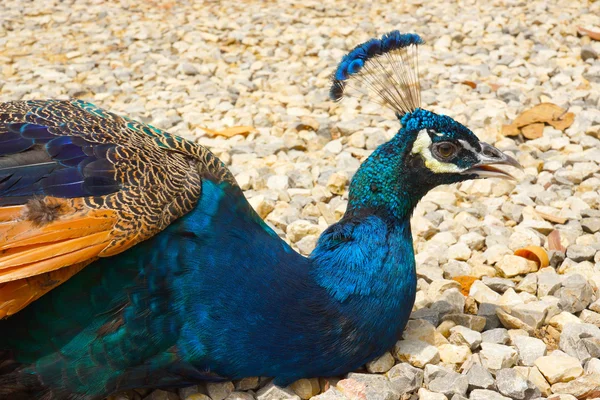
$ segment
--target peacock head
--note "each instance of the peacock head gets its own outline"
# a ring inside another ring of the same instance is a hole
[[[454,183],[470,179],[494,177],[504,179],[514,179],[512,175],[497,166],[521,167],[515,159],[487,143],[480,141],[471,130],[448,116],[440,115],[420,108],[420,87],[418,75],[417,48],[424,41],[417,35],[393,31],[378,39],[373,39],[356,47],[343,58],[334,73],[330,96],[336,102],[347,96],[365,96],[393,110],[400,121],[401,127],[396,135],[388,142],[377,148],[358,170],[351,183],[348,208],[350,212],[366,208],[384,208],[403,216],[413,208],[421,197],[435,186]]]

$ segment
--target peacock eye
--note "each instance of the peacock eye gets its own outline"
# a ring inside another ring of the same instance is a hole
[[[434,152],[436,156],[441,159],[448,159],[455,155],[458,149],[457,148],[453,143],[449,142],[439,142],[441,143],[436,143],[433,147]]]

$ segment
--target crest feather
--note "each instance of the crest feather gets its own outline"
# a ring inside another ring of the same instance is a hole
[[[403,34],[396,30],[383,35],[380,39],[372,39],[357,46],[343,57],[334,73],[329,97],[336,102],[345,97],[359,97],[364,94],[370,99],[393,110],[400,116],[410,113],[420,107],[420,87],[418,69],[417,46],[424,43],[419,35],[411,33]]]

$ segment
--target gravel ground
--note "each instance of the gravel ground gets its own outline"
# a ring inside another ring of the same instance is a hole
[[[347,201],[347,184],[363,158],[397,131],[399,125],[391,113],[357,100],[334,104],[327,100],[329,76],[341,56],[356,44],[393,29],[418,32],[428,43],[420,49],[423,107],[449,115],[471,128],[480,138],[514,154],[526,168],[519,184],[489,179],[440,188],[426,196],[413,215],[413,228],[419,276],[416,306],[403,338],[393,349],[358,372],[336,379],[302,380],[283,390],[265,380],[253,379],[187,388],[175,392],[141,391],[118,395],[117,399],[257,400],[296,399],[342,400],[451,399],[579,399],[600,397],[600,138],[600,43],[577,35],[577,26],[600,31],[600,3],[568,0],[504,0],[443,2],[290,1],[43,1],[3,0],[0,9],[0,100],[78,97],[184,136],[210,147],[231,169],[253,205],[279,233],[305,255],[313,249],[319,233],[343,214]],[[551,102],[575,114],[574,123],[564,131],[546,125],[542,137],[534,140],[501,136],[501,127],[540,102]],[[545,247],[551,258],[546,269],[512,253],[529,245]],[[211,138],[201,128],[217,130],[237,125],[252,125],[258,130],[245,137]]]

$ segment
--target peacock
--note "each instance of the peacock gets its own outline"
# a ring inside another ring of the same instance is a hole
[[[356,369],[388,350],[400,338],[414,303],[417,282],[410,224],[411,212],[423,196],[435,186],[488,177],[515,179],[498,165],[520,167],[515,159],[477,138],[468,128],[449,117],[420,108],[417,49],[424,41],[417,35],[394,31],[357,46],[343,57],[332,77],[330,96],[335,102],[350,96],[364,96],[394,111],[400,127],[394,138],[379,146],[362,164],[350,182],[347,209],[341,220],[325,229],[308,258],[297,253],[256,214],[224,164],[204,146],[78,100],[13,101],[0,104],[0,391],[1,399],[102,399],[112,393],[133,388],[171,388],[255,376],[272,377],[276,385],[285,386],[301,378],[340,375]]]

